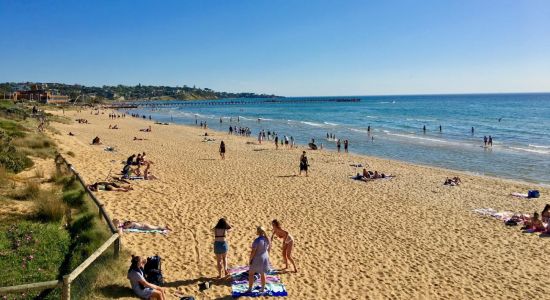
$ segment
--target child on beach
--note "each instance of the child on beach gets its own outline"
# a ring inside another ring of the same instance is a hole
[[[292,257],[293,241],[294,243],[293,237],[286,231],[282,229],[281,224],[276,218],[272,222],[273,233],[271,237],[271,244],[275,235],[283,240],[283,244],[282,248],[284,263],[285,261],[285,266],[284,270],[288,269],[288,261],[290,261],[294,267],[294,271],[296,274],[297,269],[294,261]]]
[[[232,227],[228,223],[225,218],[221,218],[218,222],[213,229],[214,233],[214,252],[216,256],[217,267],[218,271],[218,278],[222,278],[222,268],[226,277],[229,275],[227,265],[227,260],[228,244],[226,240],[226,234],[230,231]]]

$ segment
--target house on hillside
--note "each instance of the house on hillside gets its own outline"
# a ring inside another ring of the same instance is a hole
[[[49,90],[46,84],[32,84],[30,90],[19,90],[13,93],[13,101],[19,101],[24,100],[41,102],[48,104],[61,104],[69,102],[69,96],[62,95],[56,90]]]

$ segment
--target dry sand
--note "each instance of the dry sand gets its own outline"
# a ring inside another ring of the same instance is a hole
[[[295,239],[294,256],[300,272],[281,275],[291,299],[478,299],[518,299],[550,297],[550,277],[547,272],[550,259],[550,239],[541,238],[536,234],[523,234],[518,227],[505,227],[502,222],[473,214],[471,209],[484,207],[527,212],[540,211],[549,200],[547,188],[538,187],[542,196],[534,201],[509,197],[510,192],[526,192],[532,185],[435,168],[363,156],[322,151],[307,151],[311,167],[309,177],[296,177],[299,157],[303,148],[291,150],[275,150],[273,143],[255,144],[255,140],[207,130],[217,142],[202,142],[205,130],[190,126],[156,125],[149,121],[129,117],[112,121],[107,114],[91,115],[89,111],[64,113],[72,118],[87,118],[92,124],[54,124],[63,134],[54,136],[64,153],[73,151],[75,158],[65,155],[89,183],[101,180],[121,171],[123,161],[131,154],[146,151],[148,160],[154,161],[152,171],[160,180],[132,182],[134,190],[127,193],[99,192],[98,196],[113,218],[143,221],[158,225],[169,224],[175,229],[169,235],[127,234],[123,235],[123,246],[134,254],[147,255],[160,254],[164,259],[164,272],[170,296],[176,292],[198,295],[196,282],[217,276],[211,229],[220,217],[226,217],[235,228],[228,238],[230,249],[228,257],[230,266],[246,264],[257,224],[269,227],[271,219],[278,218]],[[368,163],[371,169],[393,174],[397,178],[366,183],[349,179],[356,172],[351,163]],[[198,299],[227,299],[231,292],[229,283],[217,282]],[[283,267],[278,239],[270,261],[276,268]],[[462,178],[463,184],[457,187],[443,186],[444,178],[457,175]],[[227,146],[226,160],[220,160],[217,149],[222,138]],[[94,136],[102,137],[103,147],[89,145]],[[105,146],[115,146],[116,152],[103,151]],[[118,124],[119,130],[108,130],[108,124]],[[152,125],[152,133],[138,131]],[[148,141],[132,141],[135,135]],[[71,130],[75,137],[66,135]]]

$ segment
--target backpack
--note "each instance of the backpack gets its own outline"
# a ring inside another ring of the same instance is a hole
[[[528,193],[528,198],[539,198],[540,196],[540,192],[537,190],[529,190]]]
[[[145,277],[146,281],[159,286],[161,286],[164,284],[164,281],[161,268],[161,258],[157,255],[149,257],[148,258],[143,270]]]

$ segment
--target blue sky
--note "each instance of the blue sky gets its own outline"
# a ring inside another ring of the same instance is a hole
[[[550,91],[550,1],[545,0],[369,1],[278,0],[188,1],[34,1],[0,0],[0,81],[31,81],[77,83],[89,85],[141,84],[206,87],[221,91],[246,91],[284,95],[352,95]]]

